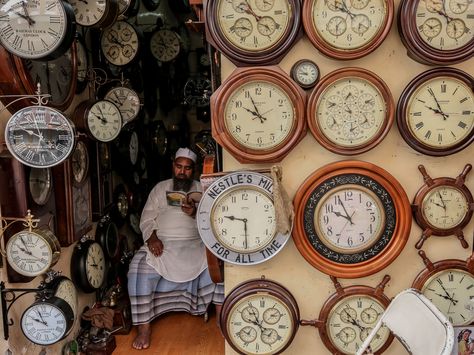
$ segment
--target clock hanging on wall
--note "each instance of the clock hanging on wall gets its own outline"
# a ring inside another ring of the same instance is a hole
[[[312,173],[299,188],[294,199],[295,213],[295,226],[293,237],[295,244],[302,255],[312,266],[325,273],[336,277],[353,278],[368,276],[381,270],[391,263],[400,253],[408,240],[411,224],[410,204],[405,192],[399,182],[385,170],[373,164],[361,161],[340,161],[325,166]]]

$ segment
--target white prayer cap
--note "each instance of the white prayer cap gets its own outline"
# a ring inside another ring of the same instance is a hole
[[[194,152],[187,148],[179,148],[176,153],[175,158],[175,160],[180,157],[187,158],[191,160],[195,163],[196,163],[197,156]]]

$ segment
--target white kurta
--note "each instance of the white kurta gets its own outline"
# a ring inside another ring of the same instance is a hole
[[[166,197],[166,191],[173,191],[173,180],[169,179],[159,183],[151,190],[141,216],[140,226],[145,244],[142,248],[147,251],[147,263],[155,269],[161,276],[170,281],[177,282],[186,282],[194,279],[200,275],[203,270],[207,268],[207,263],[205,247],[199,235],[195,219],[187,215],[182,211],[180,206],[177,207],[168,205]],[[163,244],[163,252],[161,256],[157,257],[151,253],[145,243],[150,237],[154,230]],[[201,191],[200,182],[194,181],[191,190],[196,190]]]

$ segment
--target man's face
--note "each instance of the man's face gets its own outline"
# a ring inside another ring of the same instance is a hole
[[[187,158],[179,157],[174,161],[173,165],[173,169],[174,177],[179,180],[191,180],[193,176],[193,161]]]

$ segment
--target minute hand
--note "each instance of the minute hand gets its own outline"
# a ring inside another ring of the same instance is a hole
[[[339,201],[343,209],[345,214],[351,225],[355,224],[353,223],[351,218],[346,209],[340,197],[338,196]]]

